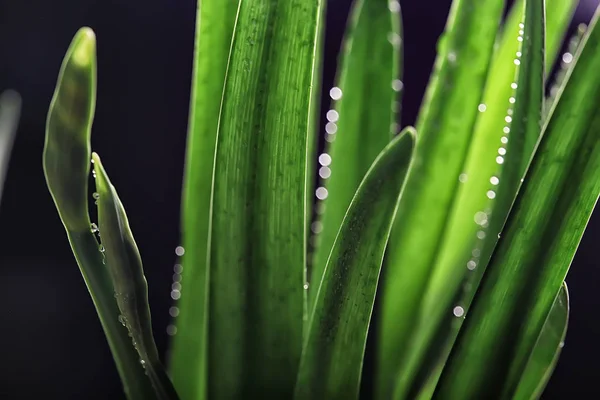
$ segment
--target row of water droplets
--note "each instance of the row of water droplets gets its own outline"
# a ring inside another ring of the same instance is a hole
[[[326,187],[327,180],[330,179],[332,172],[331,168],[332,158],[326,149],[318,158],[319,167],[318,172],[320,182],[315,191],[315,195],[317,200],[315,209],[316,215],[311,225],[311,234],[310,238],[307,258],[309,267],[312,265],[314,253],[318,245],[318,235],[323,231],[323,225],[321,219],[326,207],[325,201],[328,197],[329,193]],[[329,90],[329,96],[332,102],[332,108],[326,113],[325,138],[326,143],[332,143],[335,141],[338,129],[339,113],[335,108],[335,103],[341,100],[343,95],[343,90],[339,87],[335,86]],[[402,38],[397,32],[390,32],[387,38],[389,43],[396,48],[402,45]],[[402,91],[404,86],[403,82],[399,79],[394,79],[391,83],[392,90],[397,93]],[[391,13],[400,13],[400,4],[398,0],[390,0],[388,6]],[[399,125],[393,122],[390,128],[393,133],[399,133]],[[396,112],[399,108],[399,103],[395,102],[392,106],[392,111]],[[304,289],[308,291],[309,283],[304,282]]]
[[[183,267],[181,261],[182,257],[185,253],[185,249],[181,246],[176,246],[175,253],[177,257],[177,261],[174,266],[173,271],[171,290],[170,295],[175,304],[169,308],[169,314],[173,319],[171,323],[167,326],[166,331],[169,336],[174,336],[177,332],[177,328],[174,322],[176,318],[179,314],[179,308],[176,306],[177,302],[181,297],[181,293],[182,285],[181,286]]]
[[[486,209],[476,212],[474,216],[474,222],[478,227],[476,234],[476,238],[475,245],[471,252],[471,256],[466,265],[467,270],[471,272],[475,271],[479,264],[485,239],[488,234],[489,221],[492,214],[492,203],[496,197],[497,193],[497,187],[500,183],[500,178],[507,151],[507,147],[509,140],[509,136],[511,129],[513,111],[516,101],[516,91],[518,87],[517,82],[511,82],[512,93],[508,101],[509,105],[504,119],[505,123],[495,159],[497,166],[497,172],[489,178],[489,187],[485,194],[488,200],[489,205]],[[464,305],[458,304],[453,309],[453,315],[458,318],[465,318],[466,311]],[[517,40],[522,44],[524,33],[524,24],[520,22]],[[516,53],[513,61],[516,66],[520,66],[522,53],[519,49]],[[468,181],[468,175],[462,172],[459,176],[459,182],[463,184]],[[487,105],[482,103],[478,105],[478,112],[483,113],[487,111]],[[464,288],[465,292],[471,291],[471,284],[467,283]]]

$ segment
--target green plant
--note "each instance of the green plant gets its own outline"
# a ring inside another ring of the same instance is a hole
[[[595,109],[600,91],[600,29],[594,20],[571,56],[551,97],[545,98],[546,70],[553,64],[576,1],[544,0],[522,0],[512,9],[505,23],[501,23],[504,1],[454,0],[433,74],[415,129],[407,126],[396,138],[399,93],[402,89],[400,3],[386,0],[355,0],[327,127],[328,151],[320,156],[322,184],[317,190],[319,219],[311,223],[317,242],[314,253],[308,251],[315,125],[324,5],[321,1],[203,0],[199,6],[182,221],[185,269],[168,378],[154,344],[141,261],[124,209],[97,155],[93,155],[99,216],[98,227],[89,219],[87,182],[90,166],[90,135],[95,103],[95,37],[88,27],[78,32],[65,58],[49,113],[44,161],[47,182],[100,317],[128,396],[132,399],[349,398],[359,397],[364,350],[384,258],[375,397],[403,399],[537,398],[554,368],[566,332],[569,299],[563,280],[600,192],[600,125]]]

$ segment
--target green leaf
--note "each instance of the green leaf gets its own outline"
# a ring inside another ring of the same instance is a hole
[[[565,86],[547,124],[499,242],[477,295],[441,379],[435,395],[439,398],[476,398],[484,393],[502,393],[502,398],[512,398],[552,304],[566,274],[600,192],[600,119],[597,112],[597,105],[600,101],[600,77],[597,73],[600,63],[600,29],[596,29],[597,13],[585,39],[583,48],[575,57],[576,61]]]
[[[446,30],[438,44],[439,52],[434,71],[417,124],[418,137],[415,152],[416,160],[409,174],[406,188],[398,210],[387,259],[383,291],[381,327],[379,341],[379,349],[377,398],[386,399],[390,398],[401,361],[405,355],[423,291],[426,287],[454,197],[476,119],[498,28],[502,16],[504,1],[462,0],[453,3]]]
[[[95,105],[96,71],[96,42],[94,34],[90,28],[82,28],[76,34],[67,52],[59,74],[56,90],[53,97],[48,115],[43,161],[44,171],[47,183],[66,231],[74,254],[97,311],[123,383],[125,392],[129,399],[138,400],[155,399],[156,397],[126,330],[122,326],[118,318],[120,313],[114,298],[114,290],[97,241],[92,230],[88,212],[88,182],[91,156],[90,143],[91,128]]]
[[[563,346],[567,330],[569,315],[569,297],[566,283],[563,284],[553,304],[549,315],[544,324],[519,383],[514,399],[519,400],[523,400],[538,399],[541,395],[554,370]]]
[[[313,303],[332,246],[347,209],[362,179],[374,160],[393,136],[394,109],[398,94],[393,88],[400,90],[401,86],[399,67],[401,48],[399,4],[390,9],[389,0],[355,0],[348,23],[343,52],[341,56],[337,88],[341,91],[333,94],[332,110],[328,115],[326,154],[322,155],[320,174],[324,179],[322,186],[326,187],[328,195],[324,203],[325,211],[321,222],[323,229],[317,236],[318,242],[311,273],[312,290],[309,290],[309,305]]]
[[[360,185],[349,207],[331,251],[311,316],[308,335],[303,350],[295,396],[295,400],[310,399],[354,399],[358,398],[365,345],[382,262],[399,199],[411,158],[414,140],[414,130],[409,128],[389,144],[376,159]]]
[[[93,152],[92,157],[96,179],[99,228],[102,232],[102,250],[105,254],[107,265],[112,281],[116,300],[120,313],[119,320],[128,330],[134,346],[140,357],[140,362],[145,370],[157,395],[159,400],[176,400],[178,397],[161,363],[152,332],[152,327],[148,299],[148,287],[143,271],[142,261],[136,244],[122,203],[104,168],[98,155]]]
[[[306,251],[306,185],[307,146],[311,107],[311,92],[321,1],[299,0],[291,2],[276,2],[269,0],[244,0],[241,4],[235,29],[221,112],[215,160],[210,238],[208,381],[210,398],[289,398],[293,391],[302,345]]]
[[[178,302],[179,313],[176,321],[177,333],[172,340],[169,367],[173,382],[181,397],[186,400],[201,400],[206,398],[207,382],[207,295],[207,252],[214,157],[220,108],[233,32],[240,0],[200,0],[198,4],[197,13],[193,75],[182,209],[182,233],[185,252],[182,262],[185,270],[183,275],[181,297]]]
[[[2,198],[3,187],[9,160],[20,114],[21,100],[20,96],[15,91],[5,91],[0,96],[0,202]]]
[[[544,33],[540,14],[531,9],[524,21],[524,2],[520,1],[511,11],[492,63],[468,155],[463,169],[461,182],[425,298],[414,337],[417,344],[411,347],[414,363],[421,362],[421,374],[431,367],[419,354],[434,345],[432,335],[445,341],[439,362],[444,363],[462,324],[459,318],[450,330],[440,323],[450,315],[453,307],[457,305],[459,313],[468,309],[515,196],[528,161],[533,151],[533,141],[539,137],[541,130],[539,114],[543,96]],[[548,1],[548,16],[554,25],[548,26],[548,42],[554,46],[546,58],[546,65],[551,65],[558,48],[559,40],[564,34],[569,19],[560,16],[573,10],[574,2]],[[437,381],[441,372],[440,368],[429,376],[430,380]],[[416,391],[422,382],[411,382]],[[539,115],[525,121],[523,115]],[[430,390],[436,386],[428,383]],[[530,8],[536,3],[528,2]]]

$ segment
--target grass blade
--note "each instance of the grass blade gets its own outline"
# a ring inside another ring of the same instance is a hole
[[[102,244],[113,285],[116,302],[121,313],[119,319],[129,332],[134,346],[140,357],[140,362],[145,370],[157,395],[159,400],[176,400],[178,397],[160,361],[152,331],[151,319],[148,301],[148,287],[143,271],[142,261],[136,244],[122,203],[104,168],[98,155],[93,152],[92,157],[96,179],[99,228],[102,232]]]
[[[155,399],[156,397],[126,330],[118,320],[120,313],[114,298],[114,290],[97,241],[92,231],[88,211],[88,183],[91,154],[90,144],[91,128],[95,106],[96,76],[96,43],[94,33],[88,28],[82,28],[75,36],[64,59],[48,115],[43,161],[44,171],[47,183],[66,231],[74,254],[97,311],[123,383],[125,392],[129,399],[138,400]]]
[[[566,283],[563,284],[554,302],[526,366],[523,375],[520,380],[514,399],[519,400],[539,399],[556,365],[563,346],[567,330],[569,315],[569,297]]]
[[[365,345],[382,261],[405,178],[411,158],[414,140],[414,130],[408,129],[388,145],[375,160],[358,189],[345,216],[329,257],[323,279],[320,285],[310,321],[308,336],[304,346],[295,396],[295,400],[312,399],[354,399],[358,398]]]
[[[404,357],[422,293],[425,288],[456,189],[476,118],[493,50],[496,33],[502,14],[504,4],[502,0],[489,1],[466,0],[454,1],[445,32],[439,43],[439,53],[431,83],[427,91],[417,126],[418,137],[415,152],[416,160],[409,174],[406,188],[398,210],[397,221],[393,229],[390,248],[387,257],[387,270],[384,282],[378,368],[377,398],[390,398],[400,361]]]
[[[563,281],[600,192],[600,122],[596,108],[600,101],[600,78],[597,73],[600,63],[600,29],[591,28],[586,36],[583,49],[575,56],[577,60],[550,118],[505,227],[471,310],[436,391],[438,398],[471,398],[486,393],[503,391],[502,398],[512,397],[556,295]],[[595,27],[598,16],[598,12],[592,21]]]
[[[21,99],[17,92],[11,91],[5,91],[0,96],[0,200],[1,202],[4,184],[10,156],[17,128],[20,113]]]
[[[287,398],[291,396],[296,378],[302,343],[306,254],[306,200],[305,196],[307,144],[311,107],[310,103],[316,41],[322,5],[320,1],[302,0],[291,2],[276,2],[268,0],[244,0],[241,4],[236,25],[226,81],[216,149],[210,240],[209,359],[209,397],[230,399],[262,397]]]
[[[240,0],[200,0],[197,7],[194,61],[187,149],[182,208],[182,227],[183,245],[186,250],[182,261],[185,271],[180,298],[178,302],[177,333],[172,339],[169,367],[173,382],[181,397],[186,400],[202,400],[206,397],[207,361],[207,277],[207,252],[214,157],[220,109],[233,32]]]
[[[395,118],[394,106],[398,96],[396,91],[401,89],[399,66],[401,49],[399,4],[390,8],[388,0],[354,0],[347,28],[343,52],[340,61],[338,84],[339,92],[332,93],[333,105],[328,115],[327,136],[328,140],[325,152],[320,158],[321,164],[320,174],[324,179],[323,185],[329,193],[324,203],[326,209],[321,222],[324,229],[317,236],[318,242],[310,279],[313,285],[309,292],[309,304],[313,304],[331,248],[348,207],[362,179],[376,157],[389,142],[395,132],[391,126]]]

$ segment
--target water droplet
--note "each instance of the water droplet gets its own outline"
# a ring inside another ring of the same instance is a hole
[[[93,164],[95,163],[95,162],[93,158],[91,160],[92,165]]]
[[[95,233],[99,232],[98,226],[94,223],[92,223],[90,227],[91,227],[91,233]]]
[[[475,270],[477,266],[477,264],[474,260],[470,260],[467,264],[467,269],[473,271],[471,270]]]
[[[461,173],[459,176],[459,180],[462,184],[463,183],[467,182],[468,178],[468,175],[465,173]]]
[[[503,128],[503,132],[506,134],[510,133],[510,127],[507,126]]]
[[[519,23],[519,27],[520,29],[524,29],[524,23]]]
[[[523,37],[522,36],[518,36],[517,39],[520,43],[521,42],[523,41]]]
[[[517,57],[521,57],[522,55],[523,54],[519,51],[517,51],[516,54]]]
[[[456,306],[455,308],[454,306],[453,312],[454,316],[459,318],[464,316],[464,309],[460,306]]]
[[[175,264],[174,267],[174,272],[178,274],[181,274],[183,270],[183,266],[180,264]]]
[[[563,348],[565,344],[564,340],[563,342],[562,340],[559,344],[559,348]]]
[[[328,193],[327,189],[323,187],[320,187],[316,189],[316,197],[320,200],[324,200],[327,198],[328,194]]]
[[[320,221],[316,221],[311,224],[311,231],[316,234],[321,233],[323,229],[323,225]]]
[[[126,319],[123,315],[119,315],[118,318],[119,322],[124,326],[126,326]]]
[[[520,29],[518,33],[521,37],[522,35],[523,37],[524,33],[523,29]]]
[[[177,317],[179,314],[179,308],[174,306],[172,307],[170,307],[169,312],[170,316],[173,317]]]
[[[390,0],[388,5],[390,12],[395,13],[401,12],[400,11],[400,3],[396,0]]]
[[[497,196],[496,195],[495,191],[491,190],[489,190],[486,194],[489,199],[493,199]]]
[[[326,115],[328,121],[331,122],[335,123],[336,122],[339,120],[339,113],[335,110],[329,110]]]
[[[338,128],[336,124],[332,122],[328,122],[325,127],[326,133],[330,134],[331,135],[335,134],[337,132],[337,128]]]
[[[172,292],[171,290],[171,298],[174,300],[178,300],[181,296],[181,292],[177,290],[173,290]]]
[[[169,326],[168,324],[166,331],[169,336],[173,336],[177,333],[177,329],[175,325],[170,324]]]
[[[511,88],[513,89],[517,89],[518,86],[516,82],[514,82],[511,84]]]
[[[484,231],[480,230],[481,231],[478,231],[476,235],[478,239],[484,239],[486,237],[486,233]]]
[[[508,116],[507,117],[506,115],[505,120],[507,123],[511,123],[512,121],[512,117]]]
[[[479,112],[485,112],[487,108],[487,106],[486,105],[482,103],[483,104],[479,104],[478,109]]]
[[[321,167],[319,170],[319,176],[323,179],[328,179],[331,175],[331,171],[329,167]]]
[[[402,81],[398,79],[396,79],[392,81],[392,89],[396,92],[400,92],[403,88],[404,85]]]
[[[501,148],[498,149],[498,153],[501,155],[505,155],[506,153],[506,149],[501,147]]]
[[[142,359],[140,359],[140,364],[144,366],[145,368],[146,361]]]
[[[474,249],[472,252],[472,256],[475,257],[480,257],[481,253],[481,250],[479,249]]]
[[[390,32],[389,34],[388,32],[388,40],[392,45],[393,46],[397,48],[398,47],[402,44],[402,38],[398,34],[394,32]]]
[[[306,282],[303,286],[304,290],[308,290],[309,288],[309,284],[307,283]]]
[[[497,164],[503,164],[504,160],[505,159],[501,156],[497,156],[499,157],[496,157],[496,160]]]
[[[508,142],[508,137],[504,136],[501,138],[501,142],[505,144],[509,143]]]
[[[100,197],[99,193],[95,192],[94,192],[92,196],[95,200],[98,200]]]
[[[175,250],[176,255],[180,257],[184,255],[185,253],[185,249],[181,246],[177,246]]]
[[[328,166],[330,165],[332,160],[330,155],[326,153],[324,153],[320,155],[318,159],[320,164],[323,166]]]
[[[182,285],[178,282],[174,282],[172,285],[172,290],[178,291],[182,291],[181,290]]]
[[[99,251],[102,253],[106,252],[105,251],[105,247],[102,245],[99,246]]]
[[[515,97],[510,97],[509,99],[509,103],[514,104],[516,100]]]
[[[490,179],[490,183],[493,185],[498,185],[499,183],[499,178],[495,176],[492,176]]]
[[[520,65],[520,60],[518,59],[514,59],[514,64],[516,65]]]
[[[453,64],[456,63],[457,59],[457,56],[455,52],[451,51],[450,51],[447,56],[448,61]]]
[[[341,99],[343,94],[341,89],[338,87],[334,87],[329,91],[331,99],[336,100],[336,101]]]
[[[562,57],[562,61],[566,64],[570,64],[573,60],[573,55],[571,53],[567,52],[565,53],[564,53]]]
[[[474,219],[475,223],[479,225],[483,225],[488,222],[488,217],[486,213],[480,211],[475,214]]]
[[[335,134],[328,134],[325,136],[325,140],[329,143],[331,143],[335,141],[335,136],[336,138]]]

